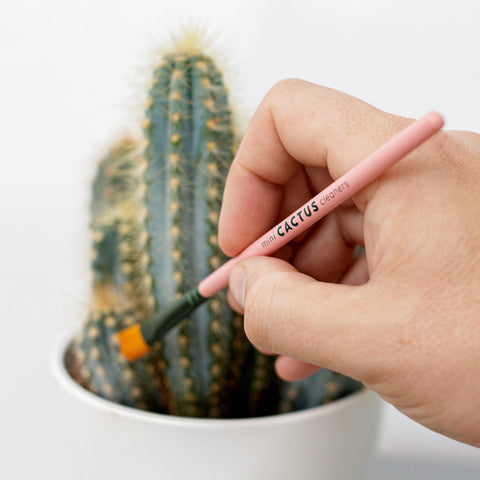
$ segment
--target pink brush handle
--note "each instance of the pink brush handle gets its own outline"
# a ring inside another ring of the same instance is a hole
[[[203,297],[209,298],[227,286],[232,269],[240,260],[256,256],[268,256],[286,244],[369,184],[389,168],[442,128],[444,124],[442,116],[435,112],[430,112],[411,124],[378,149],[356,165],[293,213],[251,244],[237,256],[231,259],[199,283],[198,290]]]

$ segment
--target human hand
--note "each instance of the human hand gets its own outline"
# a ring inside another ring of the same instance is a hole
[[[461,441],[480,446],[480,289],[480,134],[441,131],[358,194],[278,252],[275,258],[257,257],[240,262],[231,273],[229,296],[233,307],[244,313],[246,335],[259,350],[281,354],[275,363],[278,375],[287,380],[301,379],[323,366],[359,380],[407,415],[427,427]],[[384,112],[348,95],[299,80],[286,80],[276,85],[263,100],[247,129],[227,179],[219,227],[219,243],[227,255],[236,256],[242,249],[412,122]],[[355,257],[356,245],[365,246],[365,253]]]

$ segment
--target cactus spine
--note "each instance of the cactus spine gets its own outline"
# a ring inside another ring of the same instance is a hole
[[[92,308],[83,329],[71,348],[71,372],[81,384],[102,396],[133,407],[185,416],[218,417],[239,417],[269,414],[309,407],[343,395],[357,388],[357,384],[332,372],[322,371],[306,380],[286,384],[279,381],[273,373],[273,359],[256,352],[249,344],[243,332],[242,319],[229,308],[225,293],[218,294],[200,307],[156,344],[146,356],[130,365],[119,352],[115,334],[134,320],[141,321],[179,297],[226,260],[218,245],[216,234],[225,178],[234,154],[236,142],[227,92],[221,74],[209,56],[181,49],[165,56],[153,73],[143,127],[143,138],[140,142],[124,139],[101,160],[93,186],[91,210],[93,246],[92,269]]]

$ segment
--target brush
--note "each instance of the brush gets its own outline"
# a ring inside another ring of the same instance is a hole
[[[252,243],[237,256],[229,260],[205,278],[196,286],[166,308],[141,323],[137,323],[119,332],[118,337],[121,352],[129,361],[133,361],[147,353],[155,342],[162,338],[165,334],[205,301],[223,289],[228,285],[230,273],[236,264],[241,260],[255,256],[267,256],[272,254],[368,185],[389,168],[441,129],[444,124],[443,118],[439,113],[431,111],[398,133],[377,150],[361,161],[294,212]]]

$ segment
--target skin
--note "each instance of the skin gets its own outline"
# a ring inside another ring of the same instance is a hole
[[[229,296],[232,307],[245,314],[245,329],[250,341],[260,350],[279,355],[275,365],[279,376],[289,381],[304,378],[323,366],[361,381],[408,416],[427,427],[465,443],[480,446],[480,206],[480,136],[470,132],[441,131],[359,193],[277,253],[276,258],[258,257],[240,262],[230,274]],[[406,126],[413,120],[388,114],[343,93],[299,80],[284,80],[273,87],[264,98],[247,129],[227,179],[219,227],[219,245],[230,256],[238,255],[246,246]],[[364,246],[366,253],[356,258],[354,252],[357,245]]]

